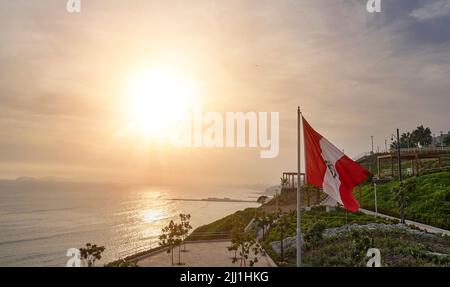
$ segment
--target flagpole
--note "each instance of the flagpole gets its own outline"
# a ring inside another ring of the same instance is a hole
[[[300,188],[301,178],[300,180],[301,174],[301,143],[300,145],[301,137],[301,114],[300,107],[298,107],[297,120],[298,131],[297,144],[298,142],[297,150],[298,156],[297,185],[297,231],[296,229],[297,235],[296,241],[297,253],[297,260],[296,265],[297,267],[301,267],[301,219],[300,215],[301,207],[301,201],[300,203],[301,197]]]

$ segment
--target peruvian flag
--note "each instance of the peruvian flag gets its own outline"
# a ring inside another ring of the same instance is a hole
[[[348,157],[325,138],[314,130],[303,117],[303,127],[305,146],[306,168],[306,177],[307,183],[323,189],[325,193],[342,205],[348,210],[354,212],[358,211],[359,205],[353,194],[353,188],[360,183],[364,182],[369,172]]]

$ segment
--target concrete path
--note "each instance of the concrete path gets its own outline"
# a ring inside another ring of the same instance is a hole
[[[424,224],[416,222],[409,220],[405,220],[405,221],[407,225],[411,225],[417,227],[430,233],[446,234],[446,235],[450,236],[450,231],[443,229]],[[370,215],[377,216],[388,219],[395,219],[400,221],[400,219],[398,218],[378,213],[378,216],[375,212],[368,210],[360,208],[359,211],[366,214]]]
[[[181,262],[184,264],[180,267],[240,267],[240,262],[232,263],[232,259],[234,256],[234,252],[230,252],[227,248],[232,244],[229,240],[223,241],[207,241],[191,242],[187,243],[186,248],[187,252],[181,252]],[[140,257],[137,263],[140,267],[171,267],[171,254],[164,251],[162,251]],[[255,267],[276,267],[276,266],[269,256],[264,256],[260,254],[258,257],[258,261],[255,265]],[[178,263],[178,249],[175,249],[174,256],[174,264]]]

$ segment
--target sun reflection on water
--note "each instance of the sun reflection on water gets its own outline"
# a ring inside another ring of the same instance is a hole
[[[142,212],[142,214],[141,218],[144,222],[149,223],[164,219],[168,218],[169,216],[166,210],[162,209],[147,209]]]

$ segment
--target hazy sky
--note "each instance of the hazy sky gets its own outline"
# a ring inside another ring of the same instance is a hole
[[[170,183],[187,181],[233,183],[277,183],[282,170],[296,170],[296,106],[300,106],[313,127],[351,156],[370,150],[370,136],[374,134],[375,144],[384,150],[384,142],[398,127],[403,131],[410,130],[419,124],[429,126],[434,133],[450,131],[450,0],[382,0],[382,13],[369,14],[366,10],[366,0],[203,1],[81,0],[83,10],[78,14],[68,14],[65,8],[66,0],[0,0],[0,179],[21,176],[52,176],[98,180],[139,181]],[[125,108],[127,104],[126,79],[137,70],[155,66],[171,67],[201,84],[203,108],[213,111],[280,111],[280,155],[274,159],[259,159],[259,150],[217,149],[178,149],[145,142],[138,139],[120,139],[114,135],[127,124]]]

